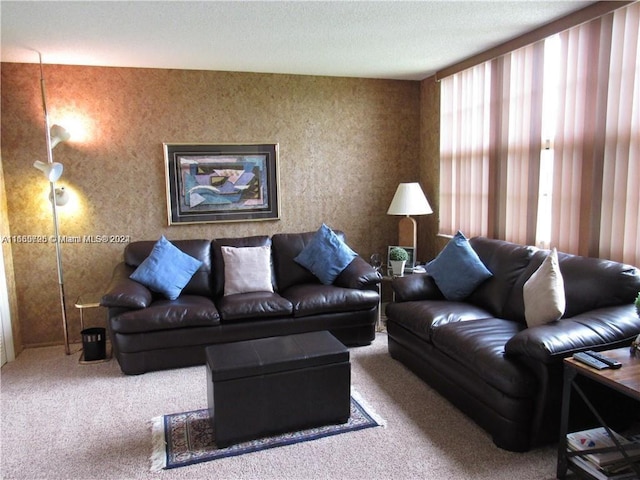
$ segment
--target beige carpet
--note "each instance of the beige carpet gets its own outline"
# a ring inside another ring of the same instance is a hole
[[[551,446],[522,454],[506,452],[495,447],[488,435],[404,367],[388,356],[386,335],[380,332],[372,346],[351,349],[353,386],[386,422],[385,426],[176,469],[150,472],[151,436],[149,419],[164,414],[206,408],[205,366],[132,376],[123,376],[114,360],[104,364],[78,365],[78,354],[65,356],[61,347],[30,349],[21,354],[16,361],[4,366],[1,372],[1,478],[6,479],[283,479],[426,479],[547,480],[555,478],[555,448]]]

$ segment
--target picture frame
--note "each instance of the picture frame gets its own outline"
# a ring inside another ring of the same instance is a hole
[[[276,220],[280,219],[280,207],[278,197],[278,143],[218,144],[163,143],[165,166],[168,225],[226,222]]]
[[[390,257],[390,253],[392,249],[397,247],[402,248],[408,252],[409,258],[406,262],[404,272],[407,273],[411,273],[415,267],[415,248],[411,247],[391,245],[392,246],[388,246],[387,255],[387,266],[390,268],[391,263],[389,257]]]

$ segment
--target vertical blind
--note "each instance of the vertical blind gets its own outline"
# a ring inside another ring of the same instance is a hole
[[[440,232],[449,235],[460,229],[468,235],[484,235],[516,242],[557,248],[562,251],[617,260],[640,265],[640,186],[640,75],[639,46],[640,4],[634,4],[564,32],[556,38],[542,41],[441,80]]]
[[[443,88],[441,94],[441,122],[447,125],[447,129],[441,129],[441,163],[440,180],[440,210],[449,213],[445,216],[440,215],[440,228],[445,231],[454,233],[459,228],[467,231],[486,232],[488,227],[489,183],[490,85],[490,64],[483,64],[462,72],[447,79],[451,88]]]

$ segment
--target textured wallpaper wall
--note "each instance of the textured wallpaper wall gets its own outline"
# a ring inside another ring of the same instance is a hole
[[[12,247],[11,243],[4,240],[1,244],[2,262],[6,283],[7,296],[6,299],[10,319],[11,335],[14,345],[14,354],[20,353],[22,344],[21,340],[20,323],[18,320],[18,310],[13,262]],[[6,239],[10,237],[10,231],[8,219],[8,208],[7,208],[2,161],[0,156],[0,239]],[[3,325],[3,337],[2,348],[6,348],[5,352],[9,353],[11,346],[6,344],[7,335]],[[9,320],[3,316],[2,322]],[[0,291],[0,295],[4,293]]]
[[[132,240],[166,238],[208,238],[316,230],[322,222],[346,232],[349,245],[367,258],[397,240],[397,218],[385,215],[398,182],[420,180],[421,134],[421,84],[417,82],[200,71],[83,67],[44,65],[50,120],[71,129],[74,139],[55,148],[54,157],[66,168],[59,184],[69,191],[73,199],[60,212],[61,234],[70,237],[93,235],[125,236]],[[37,64],[2,64],[2,155],[13,260],[22,341],[26,346],[62,343],[54,245],[40,240],[52,234],[51,210],[48,201],[48,182],[32,166],[34,159],[47,160]],[[281,219],[276,221],[167,226],[163,142],[226,143],[261,142],[280,144],[279,162]],[[72,341],[79,341],[79,312],[72,306],[79,294],[102,291],[109,280],[114,265],[122,258],[123,243],[93,243],[83,242],[62,244],[68,314]],[[420,218],[420,236],[425,239],[436,223],[434,216]],[[86,316],[90,325],[104,325],[103,309],[93,309]],[[428,171],[421,180],[432,180]],[[425,185],[428,195],[435,190]]]
[[[418,244],[424,255],[423,260],[428,261],[436,256],[447,243],[449,238],[438,236],[439,182],[440,118],[440,87],[434,76],[421,81],[421,129],[420,182],[434,212],[431,216],[419,217]]]

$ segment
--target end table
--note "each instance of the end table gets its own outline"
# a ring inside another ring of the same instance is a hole
[[[101,295],[96,293],[91,293],[89,294],[83,294],[79,296],[75,303],[75,307],[79,309],[80,315],[80,324],[81,330],[84,330],[84,310],[90,308],[95,308],[100,307],[100,303]]]
[[[97,293],[86,293],[88,294],[83,294],[78,297],[75,303],[75,307],[79,309],[80,315],[80,322],[81,332],[85,329],[84,320],[84,310],[90,308],[96,308],[100,307],[101,294]],[[82,351],[79,361],[80,364],[90,364],[106,362],[112,358],[108,347],[104,359],[89,361],[84,361],[84,348]]]
[[[585,450],[577,452],[568,452],[567,445],[568,421],[572,389],[577,392],[611,438],[615,446],[605,450],[618,450],[629,462],[632,468],[640,479],[640,466],[636,463],[631,462],[624,449],[615,438],[610,429],[585,394],[574,381],[577,375],[583,375],[611,389],[624,394],[640,402],[640,356],[633,353],[629,347],[600,352],[604,355],[622,363],[622,367],[618,369],[608,369],[598,370],[577,361],[570,357],[564,359],[564,372],[563,393],[561,415],[560,436],[558,448],[557,479],[564,479],[569,468],[580,476],[584,473],[582,468],[570,461],[570,457],[594,452]],[[592,477],[586,474],[588,479]]]

